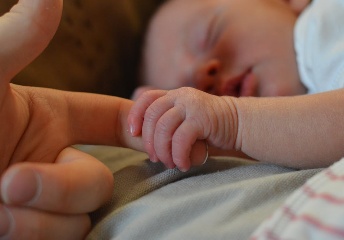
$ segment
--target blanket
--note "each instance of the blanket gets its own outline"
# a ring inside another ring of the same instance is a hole
[[[312,239],[327,240],[344,239],[344,194],[343,190],[344,176],[344,159],[341,160],[310,179],[303,186],[293,193],[281,207],[266,221],[258,228],[251,239]]]
[[[82,149],[101,160],[114,172],[115,184],[112,199],[103,207],[91,215],[94,227],[86,239],[177,239],[249,239],[252,233],[281,206],[291,194],[313,176],[321,171],[321,169],[297,170],[238,158],[224,157],[211,158],[205,165],[191,169],[191,171],[184,173],[176,169],[166,170],[162,164],[151,163],[145,154],[122,148],[88,146]]]

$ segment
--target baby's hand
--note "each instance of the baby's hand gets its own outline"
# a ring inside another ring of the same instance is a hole
[[[231,102],[229,97],[219,97],[191,88],[184,87],[179,89],[170,91],[156,90],[146,92],[141,95],[135,103],[129,114],[128,119],[130,130],[133,136],[138,136],[141,132],[144,143],[144,146],[152,161],[162,161],[167,167],[172,168],[176,166],[183,171],[188,170],[192,164],[190,157],[191,149],[197,140],[206,140],[209,145],[220,148],[233,149],[237,134],[237,115],[235,109],[235,105]]]

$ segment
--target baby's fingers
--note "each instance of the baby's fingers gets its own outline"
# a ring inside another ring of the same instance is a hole
[[[174,107],[164,113],[160,118],[156,124],[154,135],[154,146],[156,157],[162,162],[169,168],[174,168],[175,164],[173,163],[172,150],[172,139],[174,134],[176,130],[184,120],[186,118],[179,109]]]
[[[130,111],[128,115],[128,123],[130,131],[132,135],[132,136],[136,136],[140,135],[142,131],[142,127],[144,120],[144,118],[146,111],[151,104],[157,99],[162,96],[166,94],[167,91],[159,90],[153,90],[144,93],[140,95],[140,96],[135,102]]]
[[[46,47],[55,33],[59,24],[62,11],[62,0],[20,0],[11,10],[11,11],[0,18],[0,44],[1,48],[0,55],[0,79],[7,83],[15,75],[39,55]]]
[[[192,165],[198,165],[203,162],[206,155],[199,149],[205,149],[205,144],[200,141],[196,141],[200,139],[200,134],[195,124],[189,121],[184,121],[178,128],[175,132],[172,139],[172,155],[174,164],[182,171],[188,171]]]
[[[197,140],[199,134],[194,124],[191,123],[190,127],[186,121],[184,124],[185,117],[185,113],[176,107],[174,107],[164,113],[157,122],[154,134],[154,147],[157,158],[169,168],[172,168],[176,166],[183,171],[187,171],[192,166],[198,166],[204,163],[204,162],[207,157],[207,146],[204,140]],[[184,132],[184,127],[187,132]]]
[[[150,158],[154,163],[160,160],[156,154],[157,147],[156,146],[157,141],[162,139],[155,139],[155,133],[162,125],[158,126],[158,123],[162,117],[174,107],[174,101],[168,97],[160,97],[153,102],[147,109],[145,113],[142,128],[142,136],[144,147],[148,154]],[[162,127],[169,129],[174,125],[173,121],[166,123],[168,124]],[[171,160],[170,163],[166,162],[165,163],[167,167],[172,168],[175,166],[170,164],[173,162]],[[164,154],[170,154],[171,151],[169,151]]]

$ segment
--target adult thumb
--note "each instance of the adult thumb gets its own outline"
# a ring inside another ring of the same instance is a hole
[[[20,0],[11,10],[0,18],[0,84],[8,83],[12,78],[38,56],[47,46],[57,30],[61,18],[62,10],[62,0]]]

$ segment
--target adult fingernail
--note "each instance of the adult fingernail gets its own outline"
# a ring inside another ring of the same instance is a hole
[[[12,218],[10,212],[5,208],[6,207],[0,206],[0,237],[2,238],[4,237],[10,232],[12,224],[11,223]]]
[[[4,179],[4,189],[2,195],[4,202],[8,204],[17,204],[24,205],[22,204],[30,205],[30,203],[36,200],[39,195],[41,191],[41,180],[38,174],[34,171],[28,168],[20,168],[14,169],[5,174]]]

